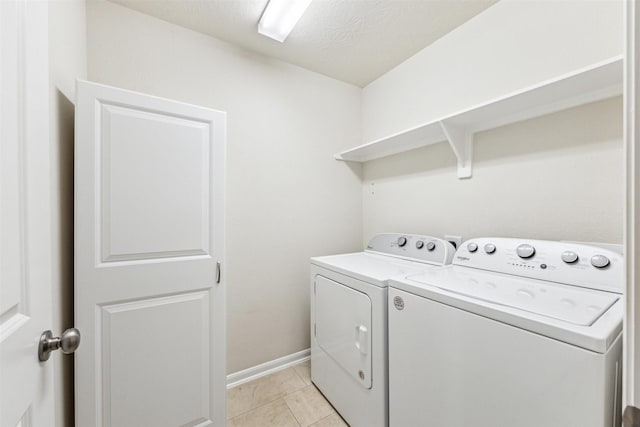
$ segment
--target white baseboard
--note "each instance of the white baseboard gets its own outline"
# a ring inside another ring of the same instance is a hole
[[[310,359],[310,349],[306,349],[301,351],[266,362],[262,364],[251,367],[244,370],[232,373],[227,376],[227,389],[229,389],[265,376],[287,368],[304,362]]]

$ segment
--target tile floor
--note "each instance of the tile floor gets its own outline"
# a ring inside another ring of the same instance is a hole
[[[344,427],[348,426],[310,381],[310,361],[297,365],[245,384],[227,390],[227,427]]]

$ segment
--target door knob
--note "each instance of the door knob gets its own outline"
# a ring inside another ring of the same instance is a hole
[[[51,352],[60,348],[64,354],[71,354],[77,349],[80,343],[81,336],[79,330],[75,328],[69,328],[63,332],[63,334],[59,337],[53,337],[52,331],[48,330],[43,332],[40,338],[38,350],[38,356],[40,361],[44,361],[48,360]]]

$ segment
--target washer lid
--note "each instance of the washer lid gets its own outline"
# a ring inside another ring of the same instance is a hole
[[[510,307],[578,325],[587,326],[591,325],[621,297],[617,294],[600,292],[577,287],[536,280],[526,279],[517,277],[480,272],[470,272],[459,269],[453,278],[451,274],[442,276],[442,281],[435,283],[426,280],[426,283],[457,294],[503,306]],[[426,276],[415,276],[407,277],[421,284]]]
[[[389,286],[523,329],[600,353],[604,353],[622,330],[622,295],[614,293],[588,289],[534,279],[530,279],[456,266],[448,266],[438,270],[426,271],[403,278],[395,278],[390,281]]]

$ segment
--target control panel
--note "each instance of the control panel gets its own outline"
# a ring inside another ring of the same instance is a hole
[[[622,293],[624,285],[624,267],[623,256],[613,251],[589,245],[564,242],[505,238],[476,238],[463,243],[454,256],[453,264],[496,272],[521,276],[590,288]]]
[[[371,252],[375,252],[421,262],[446,265],[451,263],[456,249],[446,240],[430,236],[409,234],[387,233],[375,235],[367,245],[366,251]]]

